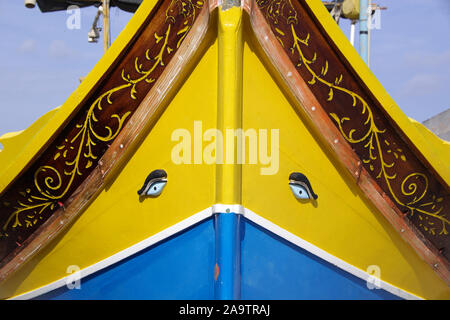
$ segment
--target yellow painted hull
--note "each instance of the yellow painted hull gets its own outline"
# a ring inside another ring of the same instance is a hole
[[[174,97],[167,100],[168,107],[156,123],[149,125],[145,139],[134,149],[128,152],[120,167],[112,173],[106,186],[68,229],[41,251],[12,277],[0,286],[0,298],[10,298],[32,291],[66,277],[68,265],[78,265],[82,270],[118,253],[217,203],[240,204],[263,218],[363,272],[369,272],[371,266],[379,266],[381,280],[403,291],[424,299],[450,299],[450,289],[400,236],[381,214],[364,196],[360,189],[314,130],[311,123],[292,107],[294,103],[280,78],[267,62],[249,25],[248,16],[243,17],[242,130],[279,130],[279,156],[269,164],[242,164],[242,191],[237,194],[226,194],[217,198],[217,188],[232,181],[218,181],[217,175],[222,173],[216,164],[194,163],[194,142],[192,146],[192,164],[175,164],[172,159],[173,148],[179,143],[172,137],[176,129],[187,129],[195,139],[200,139],[203,151],[208,142],[194,136],[195,121],[201,121],[202,128],[201,135],[208,129],[216,129],[218,120],[217,103],[233,103],[233,99],[223,102],[217,88],[220,76],[218,40],[216,28],[212,28],[202,47],[202,54],[193,62],[186,81],[181,84]],[[78,89],[63,106],[40,119],[37,124],[17,135],[0,138],[7,151],[0,153],[0,189],[4,188],[70,113],[84,92],[89,90],[144,20],[154,4],[151,0],[144,3],[109,51]],[[378,96],[392,117],[421,149],[447,180],[450,175],[444,159],[450,159],[450,147],[418,124],[409,120],[391,100],[374,77],[356,57],[356,52],[346,43],[341,49],[361,72],[361,77]],[[163,168],[168,174],[168,183],[163,193],[156,199],[139,199],[135,193],[141,186],[146,174],[156,168]],[[313,183],[315,192],[320,195],[317,202],[302,203],[293,196],[286,179],[292,171],[304,172]],[[332,25],[324,10],[317,7],[320,1],[308,1],[334,36],[344,43],[343,35],[337,27]],[[23,145],[22,151],[14,150],[9,145]],[[262,169],[270,167],[270,174],[261,174]],[[214,17],[212,25],[218,24]],[[426,146],[425,140],[433,147]],[[245,150],[248,155],[250,145]]]

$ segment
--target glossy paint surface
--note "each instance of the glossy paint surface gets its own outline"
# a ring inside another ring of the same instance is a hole
[[[352,275],[297,247],[246,219],[242,220],[242,285],[241,289],[242,299],[339,299],[361,299],[366,300],[395,299],[399,298],[381,289],[368,290],[366,282]]]
[[[74,299],[78,300],[85,299],[214,299],[214,287],[213,268],[215,240],[213,222],[211,218],[177,235],[170,238],[120,262],[81,280],[80,289],[69,290],[66,286],[39,297],[38,299]]]

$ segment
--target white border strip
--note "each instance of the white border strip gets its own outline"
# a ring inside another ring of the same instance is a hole
[[[244,217],[295,245],[322,259],[343,270],[367,282],[372,276],[365,272],[334,256],[306,241],[293,234],[273,223],[267,220],[250,210],[246,208],[245,209]],[[422,300],[422,298],[407,292],[380,279],[380,288],[404,299],[411,300]]]
[[[80,279],[81,279],[110,266],[139,252],[188,228],[212,216],[212,210],[210,206],[209,208],[195,214],[184,220],[130,247],[119,252],[80,271]],[[65,285],[69,279],[73,279],[73,273],[56,281],[29,292],[11,298],[8,300],[25,300],[34,298],[59,288]]]
[[[212,210],[213,214],[222,213],[228,213],[243,214],[245,213],[245,209],[242,205],[236,204],[227,205],[225,204],[215,204],[212,206]]]
[[[244,215],[244,217],[275,234],[295,245],[324,260],[337,267],[365,281],[371,280],[371,275],[330,254],[293,234],[246,208],[240,205],[230,205],[216,204],[211,207],[207,208],[172,226],[130,247],[111,256],[80,271],[80,279],[81,279],[110,266],[139,252],[190,227],[210,217],[216,213],[225,213],[227,208],[232,209],[231,212]],[[73,273],[56,281],[29,292],[10,298],[10,300],[22,300],[31,299],[59,288],[63,286],[73,278]],[[380,279],[380,288],[404,299],[413,300],[422,300],[422,298],[407,292]]]

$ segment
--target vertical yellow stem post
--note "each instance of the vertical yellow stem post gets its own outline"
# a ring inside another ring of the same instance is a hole
[[[216,163],[216,203],[224,205],[215,213],[216,249],[215,280],[215,299],[240,299],[240,231],[240,214],[235,209],[241,205],[242,167],[242,160],[238,154],[242,156],[241,135],[234,134],[242,131],[242,122],[242,61],[243,57],[242,16],[242,10],[240,6],[240,0],[224,0],[219,8],[218,29],[218,47],[219,51],[218,64],[218,97],[217,128],[223,135],[225,148],[221,156],[223,163]]]
[[[224,143],[223,164],[217,164],[216,177],[216,203],[227,204],[241,204],[241,186],[242,166],[238,158],[238,153],[243,150],[238,150],[240,136],[235,138],[236,129],[242,129],[242,61],[243,57],[242,18],[242,10],[239,3],[235,4],[224,3],[219,7],[218,46],[219,50],[218,65],[218,99],[217,128],[223,135]],[[233,140],[229,139],[232,133]]]

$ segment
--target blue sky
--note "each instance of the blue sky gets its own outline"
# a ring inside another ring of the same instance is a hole
[[[23,130],[44,113],[63,103],[71,93],[79,84],[79,78],[86,75],[101,57],[103,53],[102,39],[96,44],[88,43],[87,36],[96,12],[96,8],[82,8],[81,13],[81,29],[69,30],[66,26],[66,21],[69,16],[66,12],[42,13],[37,9],[26,9],[23,0],[0,0],[0,7],[0,106],[0,135],[7,132]],[[372,31],[371,62],[371,69],[396,102],[408,116],[422,121],[450,107],[449,96],[450,84],[450,0],[375,0],[379,5],[389,7],[381,16],[381,30]],[[130,13],[111,8],[112,38],[115,39],[131,17]],[[344,20],[340,23],[344,33],[349,34],[350,26],[349,22]]]
[[[371,69],[384,87],[404,112],[409,116],[421,122],[449,108],[450,72],[450,0],[373,0],[373,2],[389,8],[381,12],[381,30],[373,30],[371,34]],[[348,20],[340,25],[349,38],[350,24]],[[354,46],[359,49],[359,41]]]

